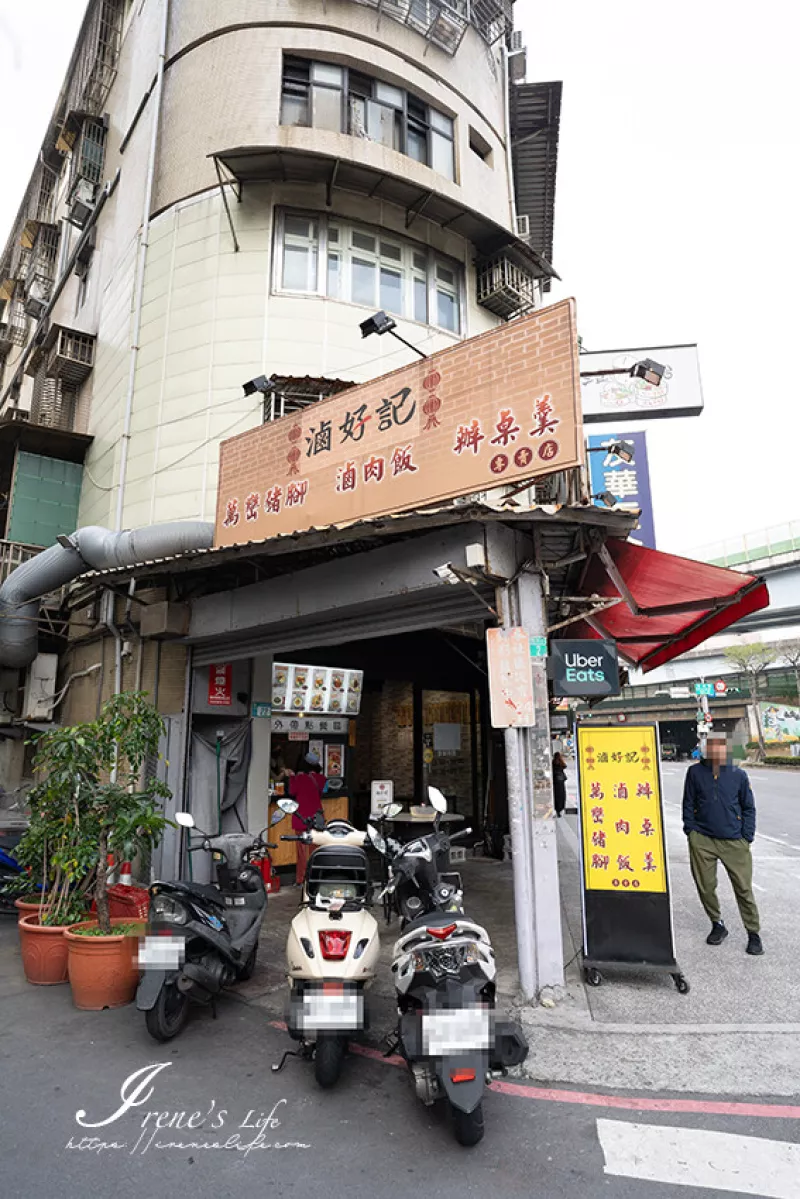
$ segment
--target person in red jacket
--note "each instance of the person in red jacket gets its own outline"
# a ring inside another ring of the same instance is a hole
[[[306,821],[322,810],[321,797],[327,781],[320,769],[320,759],[315,753],[306,753],[299,761],[296,773],[289,779],[289,795],[298,802],[298,810],[292,817],[294,832],[304,832],[308,828]],[[313,847],[298,841],[297,850],[296,885],[303,885],[307,863]]]

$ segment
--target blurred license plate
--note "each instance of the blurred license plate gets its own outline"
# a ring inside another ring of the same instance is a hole
[[[306,1031],[323,1031],[354,1030],[362,1028],[364,1023],[364,1008],[363,995],[357,992],[335,992],[314,991],[303,994],[301,1013],[301,1027]]]
[[[163,969],[176,968],[182,964],[185,956],[185,941],[184,937],[162,936],[147,936],[140,943],[138,959],[139,967],[143,969]]]
[[[489,1050],[491,1043],[490,1013],[488,1009],[478,1007],[462,1009],[447,1009],[423,1015],[422,1020],[422,1029],[423,1051],[430,1056],[444,1056],[451,1053],[469,1050]]]

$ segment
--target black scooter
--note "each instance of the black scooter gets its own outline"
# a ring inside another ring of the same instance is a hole
[[[136,998],[137,1009],[144,1011],[147,1030],[154,1039],[164,1042],[179,1034],[187,1021],[190,1003],[211,1004],[215,1016],[215,998],[226,985],[251,978],[255,968],[260,930],[266,913],[267,895],[260,871],[251,861],[275,845],[266,840],[266,828],[257,837],[243,832],[203,836],[202,845],[193,848],[213,853],[218,885],[187,881],[156,882],[151,885],[147,935],[139,950],[139,964],[143,971]],[[195,827],[190,813],[176,813],[176,821],[185,828]],[[272,817],[273,825],[285,817],[279,810]]]
[[[373,825],[367,828],[372,844],[381,852],[391,856],[391,879],[386,889],[401,920],[401,933],[394,948],[392,968],[397,996],[398,1025],[387,1052],[399,1051],[408,1063],[418,1097],[428,1106],[441,1098],[449,1103],[457,1140],[466,1147],[477,1144],[484,1135],[482,1102],[485,1086],[490,1077],[524,1061],[529,1048],[521,1029],[515,1022],[495,1020],[495,958],[487,931],[463,913],[461,876],[445,873],[451,841],[470,834],[469,828],[451,838],[440,831],[440,816],[447,808],[445,797],[433,787],[428,794],[437,814],[433,833],[400,846],[389,844]]]

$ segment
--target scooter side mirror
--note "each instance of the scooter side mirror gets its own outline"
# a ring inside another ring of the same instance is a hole
[[[286,817],[287,813],[282,810],[275,810],[270,819],[270,826],[274,825],[278,823]]]
[[[185,828],[195,828],[195,821],[193,817],[189,812],[180,811],[175,814],[175,820],[177,824]]]
[[[444,814],[448,809],[448,804],[446,799],[442,792],[436,787],[430,786],[428,789],[428,795],[431,806],[440,814]]]
[[[387,844],[385,839],[373,824],[367,824],[367,835],[374,848],[380,853],[384,855],[387,853]]]
[[[403,808],[402,804],[396,803],[392,803],[387,806],[383,814],[385,819],[393,819],[402,812]]]
[[[277,800],[277,807],[285,814],[292,815],[298,810],[299,804],[295,800],[287,798],[282,798]]]

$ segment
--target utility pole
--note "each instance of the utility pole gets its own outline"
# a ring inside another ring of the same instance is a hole
[[[508,728],[505,732],[507,776],[520,988],[529,1001],[538,998],[546,988],[563,988],[564,976],[556,826],[554,813],[546,658],[531,659],[536,724],[529,728]],[[522,627],[530,637],[546,636],[546,621],[541,576],[525,572],[501,593],[504,628]]]

